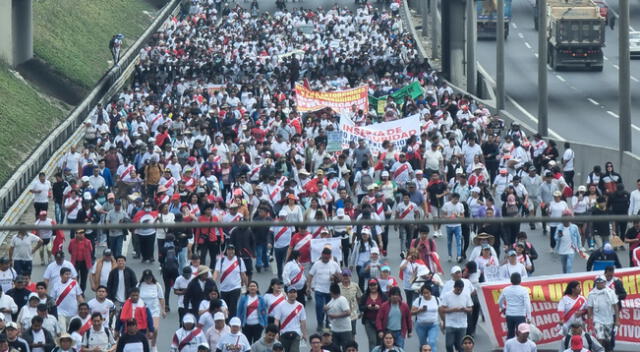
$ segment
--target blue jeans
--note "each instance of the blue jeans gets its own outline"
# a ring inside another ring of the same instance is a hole
[[[23,276],[27,276],[31,277],[32,269],[32,261],[30,260],[15,260],[13,261],[14,269],[18,275]]]
[[[178,259],[180,270],[181,270],[188,265],[187,260],[188,249],[187,247],[183,247],[178,253]]]
[[[397,346],[404,349],[405,339],[402,335],[401,330],[397,330],[399,331],[390,331],[390,332],[394,337],[396,347]]]
[[[55,217],[56,223],[61,224],[63,224],[65,215],[65,210],[62,204],[56,202],[54,205]]]
[[[274,248],[274,254],[277,268],[277,272],[278,278],[282,279],[283,267],[285,262],[288,249],[288,247],[283,247],[281,248]]]
[[[255,246],[256,264],[256,268],[267,268],[268,266],[268,253],[266,244],[256,244]]]
[[[457,257],[461,257],[462,253],[462,237],[461,226],[445,226],[447,235],[447,242],[448,254],[450,258],[452,255],[452,244],[453,236],[455,235]]]
[[[572,269],[574,260],[575,253],[571,253],[573,254],[560,255],[562,265],[563,273],[572,273]]]
[[[115,257],[122,255],[123,244],[125,236],[123,235],[119,235],[121,236],[109,236],[108,239],[108,247],[112,252],[112,256]]]
[[[320,329],[324,328],[325,313],[323,308],[331,299],[330,293],[325,293],[314,291],[315,306],[316,312],[317,328]]]
[[[416,332],[419,338],[419,342],[420,346],[427,344],[432,347],[432,352],[437,352],[438,338],[440,333],[438,323],[417,323],[415,326]]]

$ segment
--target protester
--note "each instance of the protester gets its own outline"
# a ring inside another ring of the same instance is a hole
[[[535,343],[529,339],[530,328],[529,324],[525,323],[520,323],[517,328],[517,332],[516,336],[505,341],[504,352],[537,352],[537,348]]]
[[[619,312],[618,299],[614,290],[606,286],[607,278],[602,275],[595,278],[595,286],[587,297],[587,310],[588,318],[592,325],[595,331],[595,336],[600,343],[607,351],[611,350],[611,340],[615,330],[614,329],[619,326]]]

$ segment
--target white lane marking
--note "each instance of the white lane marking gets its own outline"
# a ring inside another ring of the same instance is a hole
[[[613,64],[613,67],[618,70],[619,70],[619,66],[615,64]]]
[[[638,82],[640,81],[636,78],[637,77],[632,76],[630,77],[633,81]]]
[[[528,42],[524,42],[525,46],[529,49],[531,49],[532,48],[530,44]]]
[[[559,75],[556,75],[557,78],[562,82],[566,82],[566,78],[565,80],[562,76]]]
[[[537,59],[539,57],[538,53],[534,53],[534,55]]]
[[[523,107],[519,104],[512,98],[508,96],[507,95],[507,100],[508,100],[519,110],[530,119],[536,123],[538,123],[538,119],[530,113]],[[549,134],[556,139],[560,141],[565,141],[565,139],[563,138],[557,133],[551,129],[549,129]]]
[[[521,39],[524,39],[524,37],[523,33],[519,32],[518,35]]]
[[[606,61],[610,60],[605,56],[603,57],[605,61]]]
[[[619,115],[618,115],[615,113],[609,110],[608,109],[607,114],[608,114],[618,119],[619,119]]]
[[[516,23],[514,22],[512,22],[512,25],[514,29],[517,29],[518,28]]]
[[[597,106],[601,105],[598,102],[591,98],[587,98],[588,101]]]

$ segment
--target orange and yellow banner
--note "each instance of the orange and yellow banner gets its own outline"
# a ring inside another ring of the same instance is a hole
[[[366,85],[351,89],[339,91],[322,92],[309,89],[301,84],[295,84],[297,111],[303,113],[317,111],[326,108],[330,108],[338,113],[343,113],[351,111],[354,104],[357,109],[362,109],[365,113],[369,110],[368,97],[368,88]]]

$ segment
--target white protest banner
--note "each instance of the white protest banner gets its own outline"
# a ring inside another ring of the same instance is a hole
[[[311,240],[311,261],[314,262],[319,259],[322,251],[326,247],[330,247],[332,251],[332,255],[339,260],[342,258],[341,238],[317,238]]]
[[[343,114],[340,118],[340,130],[342,133],[342,146],[346,149],[351,141],[356,142],[360,138],[364,139],[371,152],[375,155],[379,152],[383,151],[382,144],[385,140],[395,144],[397,150],[401,150],[405,145],[407,140],[413,135],[419,136],[420,132],[420,115],[416,114],[402,119],[364,126],[356,126],[354,122],[347,116]]]

